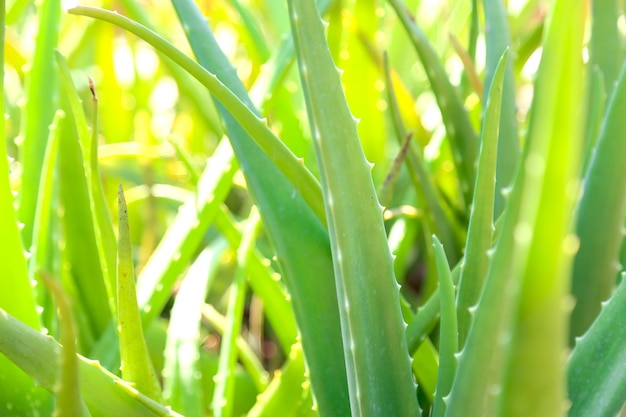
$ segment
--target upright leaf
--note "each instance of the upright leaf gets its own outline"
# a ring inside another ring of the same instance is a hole
[[[575,337],[582,335],[600,312],[601,303],[609,297],[615,287],[616,277],[619,270],[619,252],[624,234],[623,228],[626,211],[626,166],[623,162],[626,157],[626,124],[623,116],[626,111],[626,61],[609,102],[595,149],[585,176],[583,195],[579,203],[576,231],[580,240],[580,248],[575,258],[572,281],[572,292],[576,300],[570,327],[570,344],[573,345]]]
[[[0,145],[0,237],[0,252],[2,256],[0,263],[0,308],[13,315],[24,323],[39,331],[40,325],[36,310],[36,305],[28,275],[27,264],[18,226],[16,213],[13,207],[14,199],[9,180],[9,169],[7,149],[4,139],[5,135],[5,117],[0,117],[0,135],[3,139]],[[49,404],[52,397],[40,388],[35,387],[32,379],[28,376],[7,358],[3,356],[0,359],[0,414],[22,413],[27,414],[33,411],[35,402],[39,400],[43,401],[42,410],[50,411]],[[5,1],[1,0],[0,5],[0,85],[4,87]],[[0,94],[0,115],[5,113],[5,94]],[[7,337],[3,331],[1,339]]]
[[[118,241],[117,276],[118,326],[120,341],[121,365],[122,375],[125,380],[134,384],[139,391],[158,402],[163,402],[159,384],[149,357],[138,307],[135,286],[135,279],[130,237],[127,208],[122,186],[120,185],[118,193],[119,226]]]
[[[562,364],[565,348],[566,311],[564,306],[567,292],[569,263],[575,249],[575,239],[568,233],[573,205],[578,192],[577,175],[581,150],[580,105],[582,93],[582,44],[585,10],[584,1],[557,0],[553,5],[538,77],[523,162],[517,176],[503,220],[502,229],[493,254],[483,290],[466,344],[461,354],[457,376],[451,392],[447,416],[488,415],[511,416],[552,416],[561,414],[565,403],[565,377]]]
[[[437,267],[437,272],[439,280],[441,315],[439,356],[439,363],[436,392],[433,407],[433,417],[440,417],[445,415],[445,398],[449,393],[453,383],[457,365],[457,361],[456,357],[458,346],[458,330],[454,299],[454,287],[449,267],[447,263],[444,248],[433,234],[433,243]]]
[[[507,60],[502,89],[502,106],[499,119],[499,129],[497,153],[498,157],[494,214],[494,218],[499,217],[504,207],[505,201],[502,191],[512,184],[521,153],[518,132],[516,97],[515,84],[513,68],[513,59]],[[483,7],[485,14],[486,69],[485,78],[485,94],[489,94],[490,86],[495,80],[496,71],[502,55],[511,45],[511,38],[508,23],[507,11],[503,0],[483,0]],[[484,103],[489,99],[485,96]]]
[[[18,217],[24,225],[22,236],[26,249],[30,250],[34,217],[41,173],[41,169],[48,136],[48,126],[52,121],[55,110],[52,100],[56,87],[56,72],[54,68],[53,49],[57,46],[61,9],[61,0],[46,0],[38,4],[41,11],[38,26],[35,50],[26,82],[26,91],[25,110],[22,117],[22,132],[24,139],[21,152],[21,161],[23,168]]]
[[[462,262],[457,299],[457,307],[459,322],[459,346],[463,347],[471,322],[471,314],[470,310],[478,301],[489,264],[488,251],[493,241],[494,188],[496,180],[496,168],[500,112],[503,93],[503,82],[507,65],[508,50],[506,49],[499,62],[493,81],[490,85],[481,135],[481,143],[475,190],[469,222],[465,256]]]
[[[356,123],[350,112],[343,93],[338,71],[333,62],[325,39],[324,26],[314,2],[310,0],[289,0],[288,5],[300,72],[322,185],[332,251],[339,304],[352,416],[415,416],[420,414],[415,395],[399,302],[398,286],[395,280],[392,262],[382,218],[382,208],[378,202],[371,176],[371,167],[366,161],[358,137]]]

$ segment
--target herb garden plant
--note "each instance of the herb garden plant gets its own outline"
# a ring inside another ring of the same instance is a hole
[[[618,1],[548,0],[337,1],[293,0],[201,2],[120,0],[62,7],[59,0],[2,0],[2,127],[5,137],[0,156],[0,416],[448,416],[617,416],[626,402],[626,293],[621,274],[626,255],[622,245],[626,206],[626,76],[623,4]]]

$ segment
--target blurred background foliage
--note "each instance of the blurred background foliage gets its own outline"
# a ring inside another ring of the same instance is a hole
[[[99,21],[63,14],[59,31],[58,49],[67,57],[75,83],[81,95],[88,121],[93,111],[87,77],[94,79],[98,98],[100,159],[105,194],[113,209],[119,182],[127,186],[133,238],[139,270],[162,236],[179,205],[194,187],[194,175],[189,168],[201,171],[224,131],[208,93],[191,77],[133,35]],[[360,120],[359,133],[368,160],[374,163],[374,183],[381,184],[399,150],[390,119],[383,70],[383,51],[388,53],[400,109],[408,130],[421,146],[434,179],[448,201],[449,216],[459,215],[456,232],[457,242],[463,242],[465,222],[454,167],[437,104],[420,61],[392,10],[383,2],[334,1],[327,10],[328,41],[338,66],[344,71],[342,79],[353,114]],[[238,74],[280,138],[315,172],[316,168],[296,68],[292,64],[267,97],[257,97],[270,73],[273,54],[290,33],[285,1],[247,1],[231,0],[222,2],[198,1],[222,48],[236,68]],[[471,23],[471,2],[427,0],[406,2],[443,61],[451,81],[457,85],[477,131],[480,123],[482,86],[465,75],[463,60]],[[14,159],[11,167],[12,189],[20,191],[20,142],[21,109],[37,32],[37,13],[41,5],[19,0],[7,3],[6,62],[6,135],[9,152]],[[509,1],[512,43],[517,51],[516,70],[518,117],[523,132],[532,91],[531,82],[539,60],[540,33],[547,8],[547,1]],[[116,11],[147,24],[187,53],[191,53],[170,1],[123,1],[86,3]],[[400,176],[396,198],[389,204],[390,214],[396,213],[415,223],[414,196],[404,169]],[[240,175],[228,202],[233,214],[245,217],[251,203]],[[417,246],[412,249],[401,277],[415,275],[428,294],[435,286],[435,280],[421,282],[420,251],[431,250]],[[479,35],[472,69],[481,79],[484,68],[484,38]],[[61,105],[58,88],[39,99],[53,110]],[[176,148],[190,157],[192,168],[183,163]],[[51,84],[57,76],[52,72],[48,77]]]

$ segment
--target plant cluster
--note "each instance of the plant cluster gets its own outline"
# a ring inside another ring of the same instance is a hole
[[[626,289],[621,280],[626,249],[622,247],[626,209],[626,73],[622,4],[617,0],[451,0],[431,1],[233,0],[221,2],[115,0],[63,9],[60,0],[2,0],[1,102],[0,195],[0,415],[113,416],[540,416],[617,416],[626,403]]]

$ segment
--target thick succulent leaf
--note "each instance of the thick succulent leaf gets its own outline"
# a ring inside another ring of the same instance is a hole
[[[133,262],[127,206],[122,186],[120,184],[118,194],[119,228],[118,239],[117,274],[118,328],[120,344],[121,368],[123,378],[134,385],[139,391],[158,402],[163,402],[161,389],[149,357],[136,296],[134,267]]]
[[[471,322],[471,315],[470,310],[478,301],[489,264],[488,249],[492,246],[493,238],[494,193],[495,191],[498,139],[500,112],[503,94],[503,85],[508,54],[508,49],[501,57],[489,90],[483,126],[481,130],[481,143],[474,198],[470,215],[464,261],[462,261],[457,298],[457,306],[459,321],[459,345],[463,347]]]
[[[499,116],[499,128],[497,154],[497,167],[494,218],[499,217],[503,210],[505,201],[502,191],[512,184],[521,154],[518,130],[515,82],[513,68],[514,60],[511,58],[506,61],[506,66],[502,88],[501,109]],[[511,38],[508,23],[508,17],[505,2],[501,0],[483,0],[483,5],[485,16],[486,67],[485,72],[485,94],[489,94],[491,83],[495,82],[496,72],[502,55],[511,45]],[[484,103],[488,102],[489,97],[485,96]]]
[[[578,192],[577,175],[582,144],[579,112],[582,93],[582,61],[581,57],[585,7],[584,2],[557,1],[553,6],[537,82],[524,158],[513,188],[476,312],[464,349],[461,353],[458,371],[448,404],[447,416],[486,415],[518,416],[527,415],[551,416],[561,413],[565,403],[565,377],[561,361],[564,356],[566,316],[565,303],[568,284],[568,267],[575,248],[575,239],[568,232],[572,210]],[[535,378],[542,374],[541,383]]]
[[[293,35],[295,40],[299,68],[322,184],[332,250],[343,337],[352,415],[416,416],[420,414],[415,395],[404,335],[404,324],[401,315],[398,290],[382,217],[382,212],[371,177],[371,167],[367,162],[359,141],[356,122],[350,112],[343,93],[338,71],[334,64],[325,38],[324,25],[313,0],[295,0],[288,3]]]
[[[33,221],[36,208],[42,164],[48,136],[48,126],[52,121],[55,111],[55,105],[51,103],[51,98],[55,96],[57,77],[54,65],[53,50],[57,45],[61,13],[61,0],[45,0],[38,5],[41,10],[35,50],[26,82],[26,89],[25,110],[22,117],[22,134],[24,139],[21,151],[23,156],[21,160],[23,167],[18,216],[19,220],[24,224],[22,236],[26,249],[30,250],[32,239]]]
[[[621,325],[626,314],[626,281],[623,274],[621,283],[609,301],[603,305],[601,313],[584,336],[578,339],[568,363],[568,390],[569,398],[572,403],[568,416],[573,417],[594,416],[603,417],[616,416],[622,408],[626,402],[626,326]]]
[[[599,136],[584,179],[583,195],[578,206],[578,215],[576,231],[580,240],[580,248],[575,258],[572,282],[572,292],[577,301],[572,314],[570,330],[570,344],[574,343],[574,338],[583,334],[596,317],[600,310],[601,303],[609,297],[614,288],[617,274],[620,268],[618,261],[620,248],[624,234],[623,228],[626,211],[626,165],[623,161],[626,157],[626,123],[623,116],[626,111],[626,63],[620,74],[618,82],[609,101]]]

